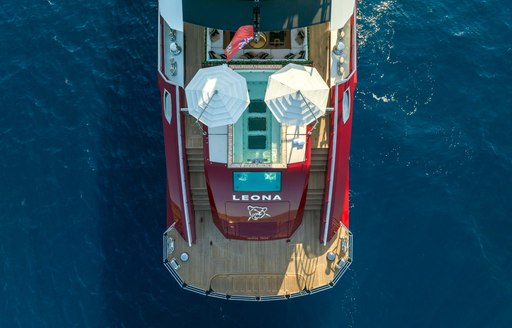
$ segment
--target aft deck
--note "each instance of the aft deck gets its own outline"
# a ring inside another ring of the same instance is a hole
[[[345,228],[339,229],[335,237],[324,247],[319,241],[319,211],[306,211],[301,226],[290,239],[259,242],[233,240],[225,239],[213,223],[210,210],[196,211],[196,223],[197,243],[190,247],[174,229],[167,234],[167,245],[173,244],[173,253],[167,246],[166,253],[169,262],[180,257],[184,251],[190,256],[187,262],[179,262],[180,267],[176,271],[184,283],[204,291],[210,291],[226,295],[255,296],[283,296],[306,292],[313,292],[318,288],[332,284],[337,275],[350,260],[350,232]],[[331,261],[326,258],[329,252],[333,252],[336,257]]]

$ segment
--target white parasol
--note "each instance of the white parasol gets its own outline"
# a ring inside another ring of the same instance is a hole
[[[210,127],[216,127],[235,123],[246,109],[250,101],[246,82],[245,78],[224,64],[223,65],[200,69],[192,79],[185,89],[188,106],[188,112],[199,121]]]
[[[265,97],[265,102],[277,120],[281,123],[290,125],[303,126],[315,121],[325,113],[329,92],[328,86],[315,68],[290,63],[269,77]]]

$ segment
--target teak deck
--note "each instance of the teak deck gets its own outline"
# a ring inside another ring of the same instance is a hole
[[[349,239],[348,230],[344,228],[340,229],[327,245],[323,246],[319,241],[320,231],[319,211],[305,211],[302,226],[287,240],[261,241],[243,241],[226,239],[218,230],[213,223],[210,211],[196,211],[196,223],[197,243],[190,247],[174,229],[168,234],[168,238],[173,238],[175,247],[173,254],[168,254],[168,259],[177,258],[183,252],[188,252],[189,260],[181,265],[177,272],[187,284],[205,290],[211,289],[216,292],[232,295],[253,295],[257,296],[276,295],[285,295],[299,292],[305,289],[310,290],[331,283],[337,270],[336,265],[341,257],[348,260],[348,246],[346,251],[342,252],[341,242],[342,238]],[[327,254],[331,251],[338,255],[334,261],[327,261]]]
[[[288,295],[330,284],[337,270],[336,265],[340,259],[349,260],[349,231],[343,226],[325,247],[320,242],[320,205],[307,205],[302,224],[289,240],[259,241],[243,241],[226,239],[213,223],[212,215],[208,208],[202,162],[202,136],[193,119],[186,117],[186,144],[188,156],[189,178],[195,213],[197,242],[191,248],[173,228],[167,235],[168,240],[174,239],[174,253],[167,252],[167,260],[179,259],[180,253],[187,252],[190,260],[182,262],[177,272],[186,284],[206,291],[210,290],[227,295],[249,295],[254,296],[277,295]],[[326,164],[326,152],[319,149],[328,147],[328,120],[323,116],[312,136],[313,153],[307,204],[318,202],[323,194]],[[329,25],[326,23],[309,27],[309,43],[316,45],[309,48],[310,57],[319,73],[327,80],[329,76]],[[202,65],[205,32],[203,27],[185,23],[186,62],[185,82],[188,83]],[[334,261],[327,260],[327,254],[332,251],[337,255]],[[347,245],[346,252],[342,252],[341,241],[346,238]],[[318,166],[314,169],[315,155],[323,158],[315,160]]]

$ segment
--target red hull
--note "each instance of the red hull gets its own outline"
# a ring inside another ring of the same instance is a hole
[[[174,224],[176,229],[184,239],[190,243],[195,243],[195,223],[194,214],[191,208],[191,199],[187,165],[186,159],[184,131],[185,125],[183,113],[180,110],[183,104],[182,101],[184,99],[183,90],[179,87],[165,82],[161,75],[158,75],[159,88],[162,96],[162,116],[166,164],[167,184],[167,226]],[[164,91],[168,92],[170,96],[170,100],[167,104],[171,106],[171,119],[169,123],[165,116],[165,110]]]
[[[242,170],[238,168],[228,168],[225,164],[213,163],[209,161],[208,144],[208,136],[204,137],[205,171],[208,193],[215,224],[226,238],[246,240],[268,240],[289,238],[301,223],[305,205],[309,175],[311,151],[311,147],[308,136],[306,151],[306,159],[303,163],[291,164],[285,169],[242,169],[246,171],[282,172],[282,189],[279,193],[248,193],[232,191],[232,180],[233,172]],[[260,222],[250,221],[248,207],[253,205],[268,208],[270,216]],[[255,201],[254,198],[262,198],[262,194],[271,199],[265,201],[261,199]],[[275,200],[277,194],[280,200]],[[253,201],[249,198],[253,195]],[[245,195],[248,199],[244,199]]]

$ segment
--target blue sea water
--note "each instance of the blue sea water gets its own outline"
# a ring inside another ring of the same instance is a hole
[[[512,327],[512,113],[512,3],[507,0],[429,1],[359,0],[359,81],[354,113],[351,160],[351,229],[355,236],[355,261],[336,288],[323,293],[284,302],[258,303],[225,302],[182,291],[161,263],[162,233],[165,227],[165,169],[159,95],[156,83],[157,1],[7,0],[0,7],[0,327],[413,327]]]

